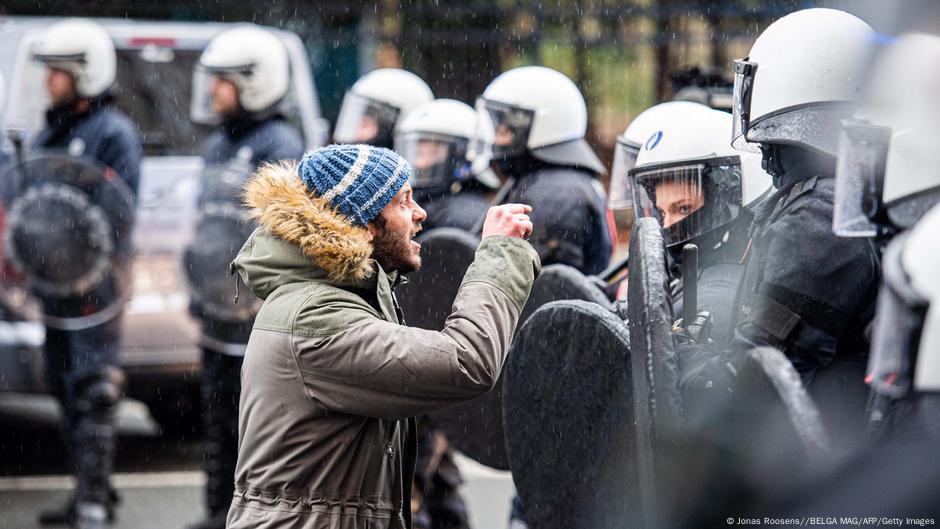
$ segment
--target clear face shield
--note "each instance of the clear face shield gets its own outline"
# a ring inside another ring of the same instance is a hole
[[[412,167],[410,182],[415,189],[446,188],[456,181],[465,181],[473,177],[471,162],[467,159],[468,139],[445,135],[422,132],[398,134],[395,141],[395,151],[408,161]]]
[[[837,164],[833,219],[833,232],[842,237],[875,237],[879,225],[886,226],[890,225],[882,198],[887,154],[892,132],[888,127],[876,126],[860,120],[844,120],[839,142],[839,151]]]
[[[534,118],[534,111],[520,108],[505,104],[478,98],[476,105],[476,109],[479,116],[486,116],[479,120],[480,126],[491,128],[493,140],[492,145],[492,155],[496,158],[509,158],[524,154],[527,150],[527,144]]]
[[[221,123],[222,115],[216,109],[217,105],[214,99],[214,85],[217,79],[228,81],[238,86],[237,77],[252,74],[252,65],[237,66],[224,68],[208,67],[198,63],[194,69],[191,94],[190,119],[194,123],[213,126]]]
[[[732,96],[732,114],[733,120],[732,145],[736,150],[755,153],[760,153],[759,144],[749,142],[746,137],[750,126],[750,113],[751,101],[754,83],[754,76],[758,65],[745,59],[735,60],[733,64],[734,76],[734,86]]]
[[[739,156],[734,156],[637,168],[629,172],[633,189],[633,205],[636,218],[655,217],[663,228],[667,247],[684,243],[733,221],[739,215],[742,208],[742,170]]]
[[[335,141],[339,143],[357,143],[391,145],[395,126],[401,110],[393,105],[362,96],[348,91],[344,97],[333,135]]]
[[[640,147],[627,141],[622,136],[618,138],[614,156],[608,198],[608,206],[613,212],[618,231],[622,228],[627,228],[632,224],[634,217],[633,211],[634,201],[632,182],[629,173],[635,166]]]

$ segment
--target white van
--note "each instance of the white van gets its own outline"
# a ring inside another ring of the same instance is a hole
[[[181,253],[191,234],[196,215],[195,194],[202,165],[200,149],[211,128],[190,121],[194,65],[211,39],[234,24],[96,19],[113,37],[117,52],[116,105],[138,125],[144,146],[134,239],[135,250],[133,294],[125,312],[120,363],[129,375],[128,395],[148,402],[155,417],[171,423],[182,411],[197,403],[190,402],[195,395],[200,356],[197,344],[198,325],[188,314],[189,299],[181,271]],[[31,53],[47,26],[61,19],[54,18],[0,17],[0,66],[7,85],[3,127],[26,131],[26,145],[44,125],[44,113],[48,105],[43,81],[44,67],[31,59]],[[43,329],[37,322],[8,315],[0,324],[0,391],[43,392],[41,352]],[[328,126],[322,118],[305,47],[295,33],[272,29],[281,39],[289,54],[292,79],[286,102],[288,118],[301,130],[308,150],[325,144]],[[25,308],[12,313],[29,313]]]

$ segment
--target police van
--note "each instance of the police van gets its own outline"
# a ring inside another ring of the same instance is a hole
[[[125,307],[120,362],[129,376],[128,395],[146,402],[157,419],[172,429],[188,408],[195,410],[200,359],[198,322],[189,316],[189,298],[181,265],[183,250],[190,238],[197,215],[196,193],[203,164],[199,150],[212,128],[191,119],[199,97],[207,97],[206,88],[193,73],[201,52],[215,36],[234,24],[96,19],[112,36],[117,52],[117,80],[114,87],[115,105],[132,119],[140,130],[144,150],[133,239],[135,250],[132,294]],[[44,86],[44,67],[30,58],[46,27],[60,20],[56,18],[0,17],[0,68],[6,81],[3,121],[4,130],[27,146],[43,126],[48,102]],[[6,286],[0,296],[0,391],[45,392],[42,357],[43,329],[36,316],[35,303],[23,290]],[[306,50],[300,38],[292,32],[272,29],[284,44],[290,60],[291,84],[285,103],[287,118],[301,131],[308,150],[325,144],[329,126],[322,118]]]

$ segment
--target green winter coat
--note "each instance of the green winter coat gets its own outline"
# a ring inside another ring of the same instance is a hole
[[[368,528],[411,528],[410,498],[416,457],[415,417],[480,396],[490,390],[499,377],[517,321],[539,269],[538,256],[525,240],[493,236],[481,242],[443,330],[437,332],[401,326],[392,289],[398,280],[369,258],[372,249],[365,229],[353,226],[319,199],[309,197],[291,165],[263,167],[247,187],[246,200],[260,226],[246,243],[233,264],[244,283],[264,302],[254,324],[243,364],[236,488],[226,527],[231,528],[363,529]]]

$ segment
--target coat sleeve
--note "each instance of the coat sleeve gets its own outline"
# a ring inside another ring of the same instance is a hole
[[[769,226],[762,237],[767,252],[760,262],[760,278],[749,315],[735,330],[734,347],[738,351],[766,345],[778,348],[783,351],[802,375],[810,376],[815,369],[827,365],[835,355],[841,343],[855,339],[849,333],[859,333],[872,309],[879,273],[877,253],[868,239],[838,237],[831,231],[831,202],[815,196],[805,201],[791,212]]]
[[[521,309],[527,298],[540,266],[537,255],[524,240],[493,236],[482,242],[460,288],[450,316],[441,331],[432,331],[398,325],[378,318],[365,307],[343,306],[333,303],[305,304],[296,320],[292,345],[309,395],[327,409],[341,413],[387,419],[396,419],[423,414],[479,396],[491,389],[499,377]],[[336,311],[342,311],[341,330],[324,336],[304,336],[306,328],[315,332],[320,321],[337,321]]]

